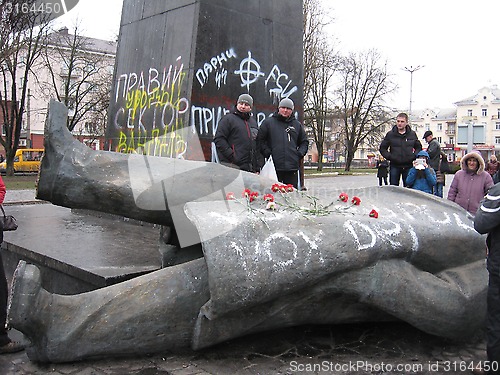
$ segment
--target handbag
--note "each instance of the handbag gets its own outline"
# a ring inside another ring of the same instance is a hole
[[[15,217],[11,215],[6,215],[3,205],[0,205],[0,208],[3,214],[3,218],[1,215],[0,218],[0,229],[4,231],[13,231],[17,229],[18,227]]]
[[[275,168],[273,160],[271,155],[262,168],[260,174],[260,176],[269,178],[270,179],[274,181],[278,181],[278,179]]]

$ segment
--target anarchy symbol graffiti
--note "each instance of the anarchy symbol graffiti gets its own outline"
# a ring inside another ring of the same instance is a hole
[[[248,57],[242,60],[240,64],[240,69],[233,72],[240,75],[241,82],[241,87],[246,86],[248,91],[250,85],[258,80],[259,77],[265,75],[261,70],[259,63],[254,59],[253,59],[250,51],[248,51]]]

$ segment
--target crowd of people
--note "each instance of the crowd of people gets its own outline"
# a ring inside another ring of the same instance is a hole
[[[442,150],[439,142],[433,135],[432,131],[428,130],[424,133],[423,138],[427,144],[427,149],[423,150],[422,145],[415,132],[410,127],[408,123],[408,117],[406,113],[399,113],[396,119],[396,125],[386,134],[379,147],[380,157],[377,163],[379,185],[382,186],[382,179],[389,174],[391,185],[399,186],[402,177],[403,186],[426,192],[442,198],[445,184],[446,173],[450,173],[450,167],[446,156]],[[472,151],[463,156],[460,162],[460,169],[455,173],[447,195],[447,199],[456,203],[475,216],[480,202],[489,190],[498,180],[498,170],[499,164],[494,153],[486,164],[479,151]]]
[[[294,114],[294,102],[289,98],[281,99],[275,112],[258,126],[252,114],[253,98],[248,94],[241,94],[238,98],[234,109],[220,120],[214,138],[217,160],[226,165],[246,171],[259,173],[264,164],[271,156],[279,183],[294,185],[294,189],[301,188],[299,172],[301,161],[308,151],[308,140],[303,127]],[[399,186],[401,182],[403,186],[422,191],[443,198],[443,191],[446,181],[446,173],[450,173],[450,167],[446,156],[442,150],[439,142],[430,130],[425,131],[422,139],[428,144],[425,151],[415,131],[411,129],[407,113],[399,113],[396,117],[396,123],[383,139],[379,148],[380,155],[376,165],[379,186],[386,185],[388,176],[390,185]],[[473,151],[463,156],[460,162],[460,169],[455,174],[448,190],[447,199],[456,203],[475,216],[481,200],[498,180],[499,163],[495,155],[486,163],[479,152]]]
[[[460,168],[454,175],[446,198],[457,204],[469,212],[474,218],[474,227],[479,233],[488,235],[486,240],[487,256],[487,269],[489,273],[489,280],[487,298],[487,320],[486,325],[487,347],[487,361],[481,362],[471,371],[476,374],[500,374],[500,200],[499,165],[496,155],[492,154],[486,163],[480,152],[474,150],[461,157]],[[422,146],[415,133],[408,124],[408,116],[404,112],[397,115],[396,124],[385,136],[379,147],[380,157],[377,163],[377,176],[381,187],[383,178],[387,186],[387,173],[390,177],[390,184],[399,186],[401,177],[404,186],[442,197],[445,184],[445,174],[450,172],[448,161],[439,144],[429,129],[425,132],[423,138],[428,145],[426,151],[422,150]]]

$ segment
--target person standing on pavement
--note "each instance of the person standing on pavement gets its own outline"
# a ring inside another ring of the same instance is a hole
[[[0,250],[0,354],[15,353],[24,350],[24,346],[20,342],[13,341],[9,338],[6,326],[7,316],[8,288],[8,284],[3,266],[3,262]],[[6,188],[1,175],[0,177],[0,206],[3,202],[6,194]],[[3,241],[3,230],[0,229],[0,245]]]
[[[500,184],[495,184],[482,201],[480,206],[476,213],[474,220],[474,227],[476,231],[482,234],[487,234],[486,244],[487,248],[487,269],[489,274],[489,278],[487,294],[487,312],[486,325],[487,347],[487,356],[488,362],[485,362],[483,366],[475,368],[472,373],[479,374],[500,374]]]
[[[379,182],[379,186],[382,186],[382,180],[387,186],[388,184],[387,180],[389,164],[387,160],[381,155],[380,155],[378,160],[377,161],[376,165],[377,171],[377,177]]]
[[[386,135],[382,141],[379,150],[383,157],[390,161],[390,171],[389,173],[390,185],[399,186],[401,177],[403,181],[403,186],[407,187],[406,181],[409,171],[412,167],[413,160],[415,160],[418,153],[422,150],[422,146],[416,134],[408,124],[408,115],[405,113],[399,113],[396,118],[396,125]]]
[[[253,98],[248,94],[242,94],[237,98],[237,103],[232,112],[227,114],[220,120],[214,137],[214,141],[220,163],[235,168],[250,172],[258,172],[260,169],[260,164],[256,140],[258,129],[257,123],[251,112],[253,105]]]
[[[478,151],[472,151],[464,156],[461,161],[461,170],[456,172],[448,192],[448,199],[458,204],[473,215],[475,214],[481,201],[487,193],[490,188],[494,185],[493,180],[489,173],[484,171],[485,163],[481,155]]]
[[[284,98],[280,102],[277,110],[261,124],[257,138],[257,143],[263,156],[267,159],[272,155],[277,175],[279,181],[285,184],[292,184],[297,190],[298,184],[298,173],[300,161],[306,154],[308,150],[308,139],[301,123],[295,117],[293,113],[294,108],[294,104],[292,100],[288,98]]]
[[[428,130],[424,134],[423,139],[428,143],[427,152],[429,155],[429,164],[432,169],[436,172],[437,179],[437,183],[433,188],[433,194],[442,198],[443,196],[444,179],[444,175],[440,169],[440,163],[442,155],[441,146],[437,139],[433,135],[432,131]]]

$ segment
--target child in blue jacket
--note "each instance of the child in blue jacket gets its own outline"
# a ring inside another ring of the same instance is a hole
[[[437,183],[435,171],[430,167],[429,162],[429,154],[425,151],[420,151],[417,155],[417,159],[413,162],[413,166],[410,170],[407,177],[406,182],[408,187],[425,192],[432,194],[433,192],[433,187]]]

